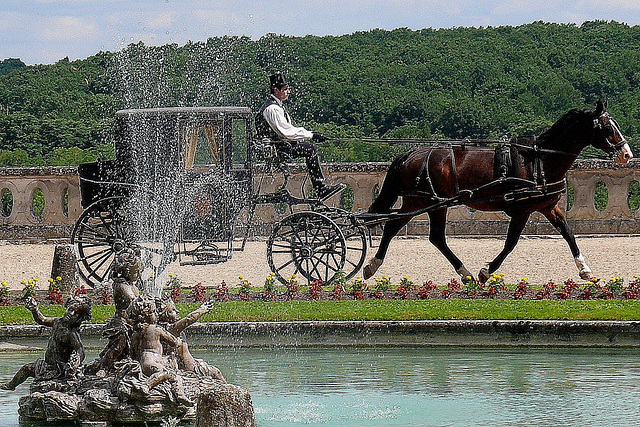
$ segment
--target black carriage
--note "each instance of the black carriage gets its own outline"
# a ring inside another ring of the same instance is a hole
[[[352,214],[326,205],[313,197],[295,197],[286,188],[288,177],[287,159],[282,157],[268,141],[256,140],[253,135],[253,114],[248,107],[186,107],[124,110],[116,113],[114,123],[115,160],[79,165],[81,200],[84,210],[73,229],[72,242],[77,250],[80,276],[92,286],[108,279],[114,254],[123,247],[138,247],[149,272],[157,276],[177,258],[182,265],[220,263],[232,258],[234,250],[241,250],[252,231],[253,215],[257,205],[274,203],[303,206],[277,223],[267,241],[267,260],[277,279],[283,283],[296,273],[311,282],[319,280],[328,285],[340,270],[350,279],[364,264],[367,244],[365,229]],[[286,179],[279,192],[260,195],[261,181],[254,183],[255,158],[266,166],[265,170],[280,170]],[[242,239],[241,247],[233,247],[236,239]]]

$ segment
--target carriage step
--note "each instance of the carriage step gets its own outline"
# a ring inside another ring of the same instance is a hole
[[[208,265],[220,263],[225,262],[231,258],[229,257],[219,257],[217,258],[213,258],[197,260],[186,261],[182,261],[180,262],[180,266],[196,265]]]

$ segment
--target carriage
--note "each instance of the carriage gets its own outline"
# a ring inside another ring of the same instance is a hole
[[[591,273],[558,204],[565,187],[565,173],[583,149],[590,145],[609,153],[620,163],[628,163],[632,153],[617,124],[606,111],[606,106],[599,101],[594,110],[571,110],[538,137],[524,137],[487,145],[468,140],[431,143],[399,157],[392,163],[378,196],[367,212],[353,213],[329,206],[312,196],[295,197],[286,189],[289,175],[286,158],[269,141],[257,140],[252,133],[252,111],[245,107],[167,108],[118,111],[115,117],[115,161],[81,164],[79,171],[83,211],[74,228],[71,241],[77,248],[80,275],[92,286],[108,279],[114,253],[127,246],[139,249],[145,263],[156,278],[176,258],[184,265],[219,263],[230,259],[235,250],[242,250],[251,233],[256,206],[264,204],[287,204],[292,213],[275,224],[267,242],[267,262],[279,281],[285,283],[296,273],[311,282],[331,283],[339,273],[349,280],[364,266],[371,226],[382,223],[384,229],[378,250],[364,268],[364,278],[371,277],[383,262],[391,239],[413,216],[429,214],[430,239],[463,278],[473,276],[447,246],[445,237],[446,213],[449,207],[463,204],[475,209],[507,212],[511,220],[504,248],[477,276],[483,282],[498,268],[514,247],[531,213],[540,211],[562,235],[569,245],[582,278],[589,279]],[[285,181],[277,192],[261,193],[262,181],[255,181],[256,159],[268,170],[280,170]],[[393,207],[400,196],[403,201],[399,210]],[[239,237],[242,242],[239,248],[233,245]]]
[[[115,253],[125,247],[133,247],[139,250],[147,271],[157,278],[176,258],[182,266],[220,263],[229,260],[236,251],[242,251],[254,231],[253,223],[256,207],[265,204],[283,204],[301,207],[273,225],[273,231],[267,240],[267,260],[277,279],[284,284],[295,273],[312,282],[318,280],[328,284],[339,270],[352,278],[364,263],[367,245],[366,230],[351,213],[325,205],[322,201],[302,193],[302,197],[293,196],[285,187],[290,176],[286,161],[267,141],[257,140],[253,134],[253,113],[247,107],[182,107],[124,110],[116,112],[114,120],[115,160],[82,164],[78,168],[83,211],[75,225],[71,240],[77,251],[79,274],[89,285],[94,286],[108,279]],[[262,181],[253,175],[259,163],[265,171],[282,171],[285,182],[276,193],[261,193]]]

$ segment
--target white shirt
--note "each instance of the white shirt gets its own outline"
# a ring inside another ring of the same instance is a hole
[[[263,112],[263,116],[267,122],[278,135],[284,139],[297,141],[311,139],[314,133],[302,127],[296,127],[292,125],[289,115],[285,111],[281,101],[273,95],[270,96],[276,101],[276,103],[268,106]]]

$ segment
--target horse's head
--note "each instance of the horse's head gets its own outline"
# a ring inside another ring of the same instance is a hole
[[[593,112],[593,119],[594,133],[591,145],[608,153],[615,157],[616,164],[626,164],[633,156],[631,149],[621,132],[620,128],[616,121],[612,118],[606,110],[606,105],[601,101],[597,101],[596,109]]]

